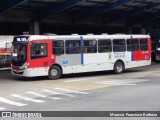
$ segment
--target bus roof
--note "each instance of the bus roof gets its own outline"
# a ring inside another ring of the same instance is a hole
[[[28,36],[24,35],[18,37],[24,37],[22,36],[29,37],[28,41],[29,39],[29,41],[36,40],[42,40],[49,39],[64,40],[79,40],[81,36],[82,37],[84,37],[82,38],[86,40],[89,39],[129,39],[134,38],[132,39],[141,38],[150,38],[150,36],[148,35],[123,35],[115,34],[111,35],[26,35]],[[14,36],[17,37],[19,36]]]

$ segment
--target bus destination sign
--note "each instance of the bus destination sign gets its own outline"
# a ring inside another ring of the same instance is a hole
[[[13,43],[14,42],[27,42],[29,37],[14,37]]]

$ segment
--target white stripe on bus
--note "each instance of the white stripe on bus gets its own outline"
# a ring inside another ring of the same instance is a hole
[[[46,102],[42,100],[33,99],[33,98],[26,97],[16,94],[12,94],[11,96],[22,99],[28,101],[39,103]]]
[[[37,97],[41,97],[46,98],[47,96],[34,92],[26,92],[26,93],[37,96]]]
[[[43,89],[44,90],[40,90],[42,91],[54,94],[65,95],[65,96],[74,97],[73,95],[62,93],[57,92],[49,90]]]
[[[1,97],[0,97],[0,102],[1,102],[12,105],[19,106],[24,106],[27,105],[19,102],[12,101]]]
[[[69,92],[82,94],[88,94],[90,93],[84,92],[83,92],[72,90],[61,88],[53,88],[55,89],[64,91]]]

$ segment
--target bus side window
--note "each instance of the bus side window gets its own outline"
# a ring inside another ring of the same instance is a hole
[[[112,52],[111,40],[109,39],[107,40],[98,40],[98,52],[101,53]]]
[[[84,40],[83,43],[83,53],[97,53],[97,41],[95,40]]]
[[[125,39],[114,39],[113,42],[113,51],[116,52],[122,52],[126,51]]]
[[[144,51],[147,51],[148,49],[148,40],[146,39],[140,39],[140,49]]]
[[[52,43],[52,53],[56,55],[59,55],[64,54],[64,41],[62,40],[54,40]]]
[[[139,50],[139,48],[138,39],[127,39],[127,51],[135,51]]]
[[[87,48],[83,48],[83,53],[87,53]]]
[[[66,40],[65,42],[66,54],[79,54],[81,50],[80,44],[80,40]]]
[[[46,57],[47,57],[47,43],[33,43],[31,46],[31,59],[41,58]]]

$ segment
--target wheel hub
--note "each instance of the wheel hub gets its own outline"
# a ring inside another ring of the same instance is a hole
[[[117,71],[120,72],[122,71],[122,67],[119,63],[117,66]]]
[[[52,77],[53,76],[57,76],[58,73],[56,69],[52,69],[51,72]]]

